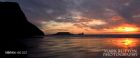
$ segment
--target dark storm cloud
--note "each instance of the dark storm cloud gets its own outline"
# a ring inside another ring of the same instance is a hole
[[[126,6],[127,5],[123,5],[119,6],[122,7],[120,9],[116,9],[117,12],[123,17],[130,23],[135,23],[134,19],[132,17],[135,13],[135,11],[139,11],[138,10],[140,11],[140,7],[139,9],[140,4],[140,0],[134,0],[128,3],[130,4]],[[137,12],[138,13],[140,13],[140,12]]]
[[[140,23],[138,19],[136,22],[135,20],[136,19],[131,16],[138,14],[139,16],[140,14],[140,7],[139,9],[140,4],[140,0],[136,0],[132,2],[129,7],[130,8],[130,12],[132,12],[128,15],[131,15],[130,18],[128,17],[129,20],[133,20],[132,22],[136,24],[139,24],[140,26]],[[140,17],[138,18],[139,19],[140,19]]]
[[[18,2],[24,11],[26,15],[29,19],[29,21],[33,22],[34,23],[39,26],[40,26],[40,21],[38,20],[46,21],[50,21],[52,20],[58,22],[74,22],[74,19],[70,18],[74,15],[78,13],[75,12],[81,13],[78,15],[82,16],[95,19],[98,19],[110,21],[112,20],[108,20],[113,16],[120,16],[124,18],[127,22],[132,23],[138,24],[140,23],[131,16],[135,15],[137,13],[139,14],[140,13],[139,9],[140,11],[139,5],[140,7],[140,0],[0,0],[1,1],[14,1]],[[123,22],[118,23],[120,22],[115,23],[113,22],[109,22],[109,24],[119,24]],[[59,17],[65,17],[62,19],[56,19]],[[80,20],[79,22],[81,22]]]

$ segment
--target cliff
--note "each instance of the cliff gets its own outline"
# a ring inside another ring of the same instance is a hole
[[[0,34],[1,32],[2,36],[6,36],[17,37],[26,37],[37,36],[41,36],[45,34],[40,30],[38,29],[40,28],[38,28],[34,25],[27,21],[27,17],[26,19],[25,15],[21,9],[18,3],[14,2],[0,2],[0,21],[1,23],[0,24],[2,25],[0,29],[1,29]]]

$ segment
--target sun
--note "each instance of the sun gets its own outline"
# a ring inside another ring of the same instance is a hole
[[[126,32],[128,33],[129,32],[138,32],[139,31],[139,27],[133,24],[122,24],[118,26],[113,29],[117,32],[124,32],[122,33]]]
[[[122,26],[117,28],[116,27],[116,31],[121,32],[137,32],[138,30],[138,28],[136,27],[128,27]]]

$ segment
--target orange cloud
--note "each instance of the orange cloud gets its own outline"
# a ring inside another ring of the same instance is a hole
[[[116,21],[124,19],[125,18],[123,18],[120,16],[113,16],[111,19],[114,21]]]

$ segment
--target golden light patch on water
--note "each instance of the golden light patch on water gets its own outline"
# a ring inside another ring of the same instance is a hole
[[[113,44],[119,47],[126,48],[132,48],[137,46],[138,42],[139,41],[133,38],[123,38],[121,39],[114,39]]]
[[[125,45],[131,45],[133,42],[133,40],[125,39],[125,41],[124,39],[122,43]]]

